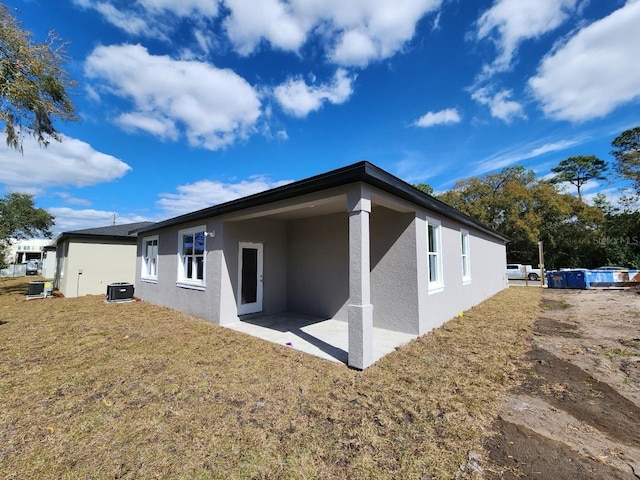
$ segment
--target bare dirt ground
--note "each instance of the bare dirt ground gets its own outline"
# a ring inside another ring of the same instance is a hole
[[[524,383],[510,394],[493,427],[494,433],[485,440],[485,448],[490,459],[485,478],[596,479],[640,479],[640,289],[625,290],[544,290],[540,313],[533,330],[532,347],[526,358]]]

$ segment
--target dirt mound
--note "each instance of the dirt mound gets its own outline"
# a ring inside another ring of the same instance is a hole
[[[485,447],[491,462],[487,469],[487,478],[570,478],[615,479],[640,478],[640,341],[637,337],[640,330],[640,298],[634,290],[579,291],[567,290],[549,291],[543,293],[540,316],[534,326],[532,345],[524,367],[526,379],[517,391],[512,392],[493,426],[494,433],[486,439]]]

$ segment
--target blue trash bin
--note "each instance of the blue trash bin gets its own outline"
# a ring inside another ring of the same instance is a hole
[[[576,269],[574,270],[570,270],[565,272],[566,278],[566,288],[575,289],[587,289],[587,277],[585,269]]]
[[[551,271],[546,273],[547,287],[555,289],[567,289],[566,271]]]

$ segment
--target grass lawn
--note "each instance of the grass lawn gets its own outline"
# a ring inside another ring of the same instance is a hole
[[[472,478],[472,473],[460,469],[470,450],[482,455],[481,438],[498,410],[502,392],[520,381],[519,367],[540,299],[540,288],[511,288],[389,355],[362,372],[220,327],[171,310],[144,303],[106,304],[100,296],[25,301],[28,278],[0,281],[0,478],[74,479],[78,478],[281,479],[433,479]]]

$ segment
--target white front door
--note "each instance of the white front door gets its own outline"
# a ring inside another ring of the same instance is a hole
[[[241,242],[239,245],[239,259],[238,308],[238,314],[243,315],[262,311],[263,291],[263,244],[259,243],[249,243]]]

